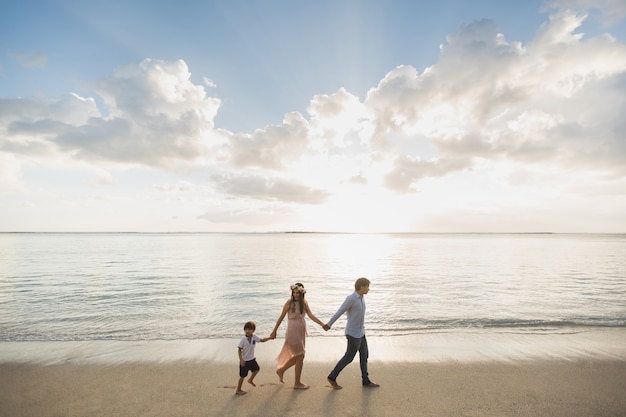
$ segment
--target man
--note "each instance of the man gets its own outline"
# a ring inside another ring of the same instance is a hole
[[[332,387],[337,390],[343,388],[335,382],[339,374],[354,358],[357,352],[359,352],[360,364],[362,379],[362,383],[364,387],[376,387],[380,386],[369,379],[367,362],[368,360],[368,347],[364,328],[365,308],[364,295],[368,293],[370,282],[367,278],[361,277],[356,280],[355,285],[355,292],[349,295],[337,311],[323,328],[328,331],[338,318],[346,312],[347,318],[347,324],[345,329],[345,333],[347,340],[347,348],[345,354],[338,362],[327,378]]]

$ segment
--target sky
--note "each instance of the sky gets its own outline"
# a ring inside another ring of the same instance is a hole
[[[272,232],[276,231],[474,233],[485,232],[625,233],[626,223],[626,0],[424,1],[407,0],[221,1],[12,1],[0,1],[0,232]]]

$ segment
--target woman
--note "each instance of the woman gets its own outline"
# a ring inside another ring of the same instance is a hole
[[[305,298],[306,291],[302,283],[297,283],[291,286],[291,298],[287,300],[272,332],[270,338],[275,340],[277,331],[286,314],[288,318],[288,324],[284,344],[278,358],[277,368],[276,372],[282,384],[283,376],[286,370],[295,365],[295,378],[294,389],[300,389],[304,390],[310,387],[300,381],[305,353],[305,340],[307,335],[306,328],[305,315],[307,315],[316,323],[323,327],[325,324],[312,314]]]

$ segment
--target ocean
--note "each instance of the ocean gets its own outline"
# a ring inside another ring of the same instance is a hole
[[[486,346],[477,341],[525,340],[524,345],[550,340],[553,347],[575,343],[579,351],[599,334],[609,342],[595,349],[620,356],[624,353],[621,346],[626,330],[626,234],[451,234],[211,233],[4,233],[0,235],[0,360],[14,360],[22,354],[26,360],[55,352],[55,360],[63,360],[69,348],[55,351],[54,346],[84,347],[83,358],[117,349],[117,358],[132,354],[129,348],[140,346],[135,354],[141,358],[147,346],[174,346],[195,352],[241,338],[245,321],[255,320],[259,336],[269,335],[294,282],[302,282],[307,290],[306,297],[313,313],[325,323],[353,289],[354,281],[363,275],[371,280],[367,303],[366,332],[377,344],[396,346],[421,341],[432,342],[429,349],[444,348],[448,342],[470,346]],[[322,347],[330,340],[341,339],[345,321],[342,317],[328,333],[308,320],[309,344]]]

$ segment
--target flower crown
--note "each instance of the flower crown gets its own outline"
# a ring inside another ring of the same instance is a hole
[[[290,287],[292,291],[296,290],[303,294],[307,293],[306,292],[305,287],[299,284],[294,284]]]

